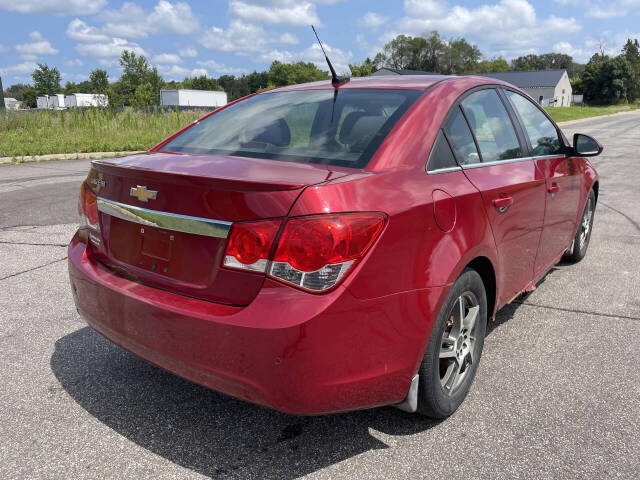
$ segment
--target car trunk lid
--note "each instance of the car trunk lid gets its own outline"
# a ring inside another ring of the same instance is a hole
[[[101,262],[119,273],[142,283],[189,296],[227,304],[246,305],[255,297],[264,280],[264,274],[220,268],[228,231],[233,222],[285,217],[303,188],[349,174],[349,170],[320,165],[212,155],[181,155],[161,153],[147,153],[116,159],[94,161],[87,181],[98,197],[101,232],[98,241],[93,240],[97,256]]]

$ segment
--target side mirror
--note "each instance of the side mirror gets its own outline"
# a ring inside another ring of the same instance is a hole
[[[573,149],[576,155],[586,157],[591,157],[599,155],[603,151],[603,147],[597,140],[590,136],[585,134],[575,133],[573,137]]]

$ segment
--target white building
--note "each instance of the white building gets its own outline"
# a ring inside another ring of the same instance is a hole
[[[49,103],[49,96],[47,95],[39,95],[41,96],[37,96],[36,100],[38,109],[48,109],[50,108]]]
[[[64,109],[65,107],[65,95],[63,94],[55,94],[49,96],[49,108],[54,109]]]
[[[5,97],[4,100],[5,108],[8,110],[16,110],[20,109],[22,103],[14,98],[9,97]]]
[[[168,90],[162,89],[160,92],[160,100],[161,106],[205,107],[214,108],[226,105],[227,101],[227,97],[226,92],[222,91],[190,90],[185,89],[173,90]]]
[[[66,95],[64,99],[64,103],[65,107],[70,108],[81,107],[108,107],[108,97],[103,94],[95,94],[73,93],[75,94]]]
[[[541,105],[545,106],[566,107],[571,105],[572,101],[572,87],[567,73],[565,69],[558,70],[520,71],[501,72],[481,74],[483,76],[498,79],[512,84],[518,87],[527,93]]]

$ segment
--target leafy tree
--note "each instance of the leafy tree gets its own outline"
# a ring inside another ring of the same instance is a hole
[[[91,93],[104,94],[109,86],[108,75],[106,70],[95,68],[97,69],[92,70],[89,76],[89,81],[91,85]]]
[[[37,95],[51,95],[57,93],[61,90],[60,82],[61,80],[61,76],[59,71],[56,67],[50,68],[45,64],[38,64],[38,67],[32,72],[32,77]]]
[[[350,71],[352,77],[362,77],[372,75],[374,67],[373,63],[370,58],[366,58],[362,63],[357,63],[349,64]]]
[[[529,70],[541,70],[566,69],[570,77],[580,74],[584,68],[582,64],[575,63],[570,55],[559,53],[547,53],[541,55],[531,54],[519,57],[512,60],[511,65],[514,70],[526,71]]]
[[[622,50],[624,56],[630,65],[632,70],[632,74],[626,85],[627,89],[627,93],[629,100],[634,100],[640,98],[640,45],[637,39],[634,40],[628,39]]]
[[[571,79],[572,93],[577,95],[585,93],[584,92],[584,88],[583,81],[581,76],[575,76],[575,77]]]
[[[373,60],[374,68],[388,67],[398,69],[407,69],[437,73],[454,74],[468,73],[474,70],[482,55],[478,47],[469,43],[463,38],[451,39],[447,42],[443,40],[437,32],[433,31],[425,38],[399,35],[384,46],[383,51],[378,53]]]
[[[446,74],[463,74],[475,71],[476,66],[482,55],[478,47],[469,43],[463,38],[457,38],[449,41],[444,49],[443,55],[441,61],[441,67],[440,72]]]
[[[143,109],[154,104],[154,91],[153,86],[149,83],[144,83],[137,86],[131,104],[133,106],[140,109]]]
[[[223,89],[220,85],[216,79],[207,77],[205,74],[201,76],[192,78],[185,78],[182,84],[182,88],[189,89],[197,90],[201,90],[218,91]]]
[[[296,84],[321,80],[326,80],[328,76],[327,72],[319,69],[316,65],[310,62],[282,63],[278,61],[274,61],[271,65],[268,74],[268,81],[276,86]]]
[[[142,55],[137,56],[134,52],[130,51],[124,50],[119,60],[123,72],[119,81],[114,87],[121,102],[125,105],[133,105],[135,96],[135,102],[139,102],[143,98],[148,98],[145,92],[145,96],[136,96],[138,87],[142,85],[148,84],[150,88],[151,94],[148,105],[158,105],[160,89],[164,83],[156,68],[151,66],[146,58]],[[144,87],[141,91],[147,92],[147,87]]]
[[[587,102],[599,104],[608,104],[628,100],[628,95],[627,87],[629,80],[633,74],[632,68],[627,59],[624,55],[619,55],[613,58],[597,53],[592,58],[586,67],[582,79],[584,99]]]
[[[90,82],[85,80],[85,81],[78,83],[70,81],[65,83],[64,92],[65,94],[84,93],[92,93],[92,87]]]
[[[385,45],[382,52],[378,53],[374,59],[377,68],[384,67],[388,67],[396,69],[406,69],[416,65],[414,57],[416,49],[413,37],[404,35],[399,35]]]
[[[509,71],[510,69],[509,65],[505,59],[501,57],[497,57],[489,60],[482,60],[478,62],[473,72],[474,73],[481,73],[504,72]]]
[[[11,86],[4,90],[4,96],[7,97],[14,98],[21,102],[25,102],[25,96],[28,95],[30,90],[33,90],[33,87],[30,85],[19,83]]]

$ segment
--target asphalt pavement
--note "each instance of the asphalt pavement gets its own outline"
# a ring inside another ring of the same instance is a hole
[[[254,406],[185,381],[148,364],[110,343],[85,325],[75,312],[68,283],[65,246],[75,229],[78,187],[88,168],[89,161],[64,161],[0,167],[0,469],[0,478],[118,478],[224,478],[290,479],[305,476],[312,478],[460,478],[637,478],[640,467],[640,252],[640,154],[640,111],[573,123],[564,128],[569,135],[576,131],[595,135],[605,146],[605,153],[593,161],[601,176],[600,194],[589,252],[579,265],[557,265],[529,295],[502,309],[490,327],[478,375],[467,399],[453,417],[438,423],[388,407],[321,417],[297,417]]]

